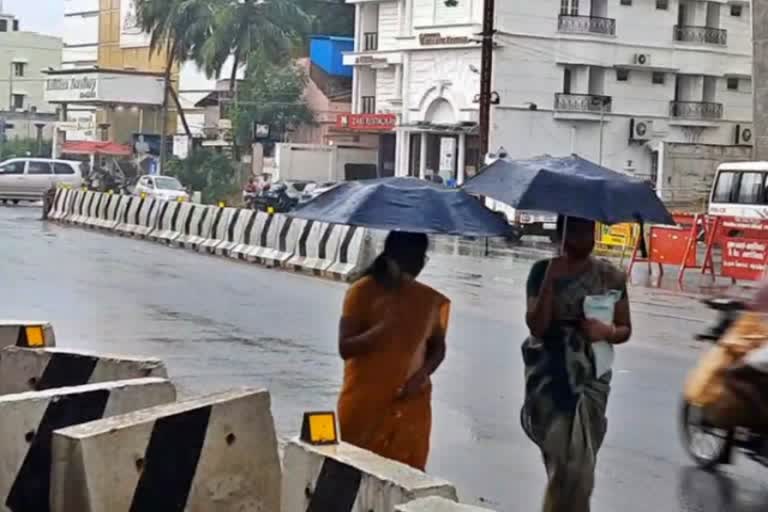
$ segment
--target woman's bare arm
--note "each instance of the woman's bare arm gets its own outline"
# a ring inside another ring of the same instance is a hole
[[[386,322],[380,322],[365,331],[361,332],[359,327],[354,322],[349,319],[342,317],[339,327],[339,353],[343,360],[368,354],[375,350],[377,338],[383,334],[387,328]]]
[[[629,300],[627,296],[626,296],[616,304],[614,316],[614,328],[612,333],[605,339],[610,343],[615,345],[626,343],[630,338],[632,334],[631,313]]]

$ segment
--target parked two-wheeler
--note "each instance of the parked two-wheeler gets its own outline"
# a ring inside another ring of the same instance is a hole
[[[748,428],[723,429],[708,422],[701,408],[683,400],[680,418],[683,445],[689,455],[697,465],[705,469],[713,469],[719,466],[731,463],[734,452],[738,451],[761,464],[768,466],[768,438]],[[746,309],[746,304],[741,301],[726,299],[705,300],[706,305],[719,313],[718,323],[706,333],[698,336],[698,340],[717,343]]]

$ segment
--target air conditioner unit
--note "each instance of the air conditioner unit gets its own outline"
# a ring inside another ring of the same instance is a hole
[[[753,146],[753,128],[750,126],[737,124],[735,128],[735,145],[742,145]]]
[[[634,64],[641,66],[649,66],[651,63],[651,55],[649,54],[635,54],[634,59]]]
[[[639,119],[632,118],[630,121],[630,141],[645,141],[650,140],[653,132],[653,120]]]

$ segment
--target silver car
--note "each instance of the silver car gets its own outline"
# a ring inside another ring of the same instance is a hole
[[[74,188],[80,188],[83,183],[81,168],[81,163],[77,161],[59,160],[40,158],[15,158],[0,163],[0,198],[3,202],[10,201],[17,203],[22,200],[37,201],[51,188],[58,185],[64,185]]]

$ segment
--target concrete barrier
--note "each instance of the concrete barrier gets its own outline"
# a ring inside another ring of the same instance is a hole
[[[85,225],[87,220],[94,214],[95,204],[98,199],[98,193],[91,191],[84,191],[82,200],[79,204],[79,208],[69,220],[71,223],[79,225]]]
[[[247,226],[244,230],[242,240],[229,251],[229,256],[235,259],[254,262],[258,260],[258,252],[266,247],[269,228],[273,216],[261,211],[254,211]]]
[[[13,347],[8,347],[0,351],[0,395],[30,391],[39,391],[61,387],[74,386],[103,382],[152,377],[167,378],[168,374],[164,364],[157,358],[133,358],[113,355],[95,354],[54,349],[33,349]]]
[[[234,512],[257,511],[276,512],[280,510],[281,471],[269,395],[267,391],[238,390],[154,408],[57,431],[54,436],[51,500],[51,512],[197,511]]]
[[[155,229],[158,215],[164,201],[146,197],[139,211],[138,221],[137,225],[132,228],[132,235],[139,238],[145,238]]]
[[[222,256],[230,256],[233,249],[234,249],[243,242],[246,232],[250,229],[252,221],[255,221],[255,211],[250,209],[236,209],[230,218],[225,239],[215,247],[215,253]]]
[[[123,236],[132,235],[135,228],[139,223],[139,213],[143,204],[148,199],[141,198],[137,196],[129,196],[128,201],[124,207],[119,217],[118,222],[114,228],[115,232]]]
[[[70,212],[66,216],[60,219],[67,223],[74,223],[74,219],[83,214],[84,203],[86,195],[84,190],[80,189],[72,191],[74,192],[71,202]]]
[[[50,510],[49,505],[52,469],[52,452],[51,448],[53,432],[59,429],[166,403],[175,400],[175,389],[167,380],[153,378],[64,388],[39,392],[21,393],[0,397],[0,437],[3,441],[0,445],[0,493],[8,510],[15,512],[33,512]],[[69,510],[85,511],[85,508]]]
[[[399,506],[395,508],[395,512],[493,512],[488,509],[467,505],[459,504],[453,501],[437,497],[429,497],[413,501],[407,504]]]
[[[267,238],[267,245],[259,254],[258,262],[271,267],[284,267],[294,254],[300,237],[308,221],[285,216],[280,214],[275,214]]]
[[[226,207],[224,208],[213,207],[213,218],[210,232],[208,238],[199,245],[198,251],[214,254],[218,246],[226,241],[232,224],[233,218],[239,216],[240,209]]]
[[[320,276],[331,267],[338,252],[341,241],[343,226],[339,226],[320,222],[308,221],[305,226],[299,238],[295,253],[287,263],[287,268]]]
[[[427,496],[436,496],[456,501],[457,493],[453,485],[406,466],[345,443],[337,445],[317,447],[293,440],[285,447],[283,467],[284,471],[281,512],[333,511],[344,512],[393,512],[396,506]]]
[[[195,204],[192,209],[184,226],[181,235],[174,240],[173,244],[177,246],[197,250],[203,242],[207,240],[211,230],[217,208]]]
[[[174,224],[178,219],[178,214],[181,204],[177,201],[173,201],[157,200],[158,215],[155,229],[150,232],[146,237],[150,240],[170,244],[173,238],[178,236],[174,228]]]
[[[324,276],[337,280],[349,281],[371,264],[376,255],[369,230],[353,226],[342,226],[341,240],[333,262],[324,272]]]
[[[33,348],[54,347],[56,343],[54,330],[52,325],[47,322],[42,322],[5,320],[0,322],[0,348],[11,347],[11,346]]]
[[[109,230],[113,230],[118,223],[123,210],[131,197],[112,193],[107,195],[107,199],[103,207],[102,211],[99,212],[99,219],[94,223],[94,227]]]
[[[94,194],[94,198],[89,209],[87,217],[83,219],[82,224],[84,227],[95,228],[102,219],[102,213],[106,210],[106,206],[109,196],[106,194],[98,192],[91,192]]]
[[[49,220],[62,221],[71,211],[72,201],[76,194],[76,191],[68,188],[57,188],[54,200],[53,208],[49,213],[48,218]]]

